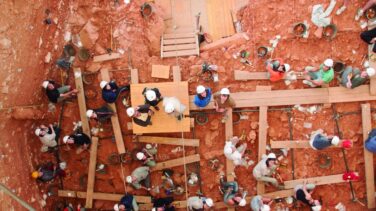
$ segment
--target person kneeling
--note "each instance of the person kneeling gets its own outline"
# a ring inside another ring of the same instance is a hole
[[[134,108],[132,107],[127,109],[126,111],[128,116],[132,118],[135,124],[136,124],[143,127],[147,127],[148,125],[152,125],[151,118],[151,117],[154,113],[155,112],[150,109],[150,105],[145,104],[145,105],[138,106]]]
[[[273,153],[269,153],[267,156],[263,155],[263,157],[261,161],[257,164],[253,170],[253,176],[257,179],[255,180],[270,183],[274,186],[280,189],[283,189],[283,186],[279,185],[277,180],[273,176],[275,173],[277,167],[276,162],[277,162],[276,155]]]

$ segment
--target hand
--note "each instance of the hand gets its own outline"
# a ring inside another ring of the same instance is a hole
[[[376,41],[376,37],[374,38],[369,42],[371,43],[375,43]]]
[[[351,88],[352,84],[351,81],[348,81],[346,84],[347,89],[348,88]]]

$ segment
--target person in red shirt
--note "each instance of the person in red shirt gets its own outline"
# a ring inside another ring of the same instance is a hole
[[[284,63],[282,59],[278,58],[276,59],[267,61],[266,64],[266,68],[269,73],[270,79],[270,81],[274,81],[272,82],[278,81],[282,79],[284,79],[284,73],[290,70],[290,65],[286,63],[286,64]]]

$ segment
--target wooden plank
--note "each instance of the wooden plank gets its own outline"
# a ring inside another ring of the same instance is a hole
[[[131,83],[134,84],[138,84],[139,82],[138,69],[131,69]]]
[[[192,49],[196,49],[197,46],[195,42],[194,44],[189,44],[173,45],[163,46],[163,51],[165,52],[172,51],[187,50]]]
[[[371,77],[370,80],[370,94],[372,95],[376,95],[376,77]]]
[[[295,194],[294,189],[286,189],[288,190],[283,190],[274,192],[261,194],[263,197],[274,198],[272,199],[279,198],[283,198],[287,197],[292,196]]]
[[[228,140],[233,137],[233,119],[232,108],[229,108],[227,111],[227,119],[225,123],[225,141]],[[234,171],[235,167],[233,161],[228,159],[226,159],[226,171],[227,181],[234,181]]]
[[[87,110],[85,98],[84,88],[82,80],[82,76],[81,69],[79,68],[74,68],[74,72],[75,82],[76,88],[78,91],[77,97],[78,101],[80,116],[81,119],[83,132],[90,137],[91,135],[88,118],[87,119],[86,112]]]
[[[271,86],[263,86],[257,85],[256,87],[256,91],[271,91]]]
[[[234,72],[234,76],[235,80],[241,81],[252,80],[269,80],[268,72],[251,72],[247,71],[235,70]],[[304,79],[304,78],[303,74],[297,74],[297,79]]]
[[[157,78],[159,78],[168,79],[170,74],[170,66],[164,65],[152,65],[152,77]]]
[[[230,46],[235,44],[239,45],[244,44],[248,39],[249,41],[249,35],[248,37],[247,33],[238,33],[231,36],[232,37],[223,38],[219,40],[213,42],[204,46],[200,47],[200,51],[207,51],[216,49],[221,48],[226,46]]]
[[[258,138],[259,136],[258,145],[259,145],[258,150],[258,160],[261,160],[263,154],[266,154],[266,150],[267,134],[268,123],[267,122],[267,113],[268,107],[264,106],[261,106],[259,109],[259,129]],[[257,194],[261,194],[265,193],[265,186],[263,182],[257,182]]]
[[[113,60],[121,58],[121,54],[119,53],[112,53],[110,54],[105,54],[97,56],[94,56],[93,61],[94,62],[101,62]]]
[[[364,147],[365,172],[366,183],[367,201],[368,208],[371,209],[375,208],[376,206],[374,194],[375,190],[375,186],[374,177],[375,179],[374,171],[373,158],[373,154]],[[364,144],[367,139],[368,135],[372,128],[371,115],[371,110],[370,105],[368,102],[367,104],[363,104],[361,105],[362,111],[362,118],[363,136]]]
[[[209,28],[208,31],[213,38],[214,41],[222,38],[223,37],[231,36],[231,35],[235,34],[235,30],[234,29],[230,11],[233,9],[233,1],[231,0],[206,0],[207,7],[208,23]]]
[[[311,183],[317,185],[322,185],[333,184],[337,183],[346,182],[342,177],[344,175],[340,174],[336,174],[338,175],[323,176],[319,177],[307,178],[292,180],[288,181],[284,181],[285,190],[286,189],[291,189],[295,188],[295,186],[299,184],[303,184],[304,181],[306,181],[309,183]]]
[[[201,161],[200,160],[200,155],[198,154],[193,154],[195,155],[190,155],[185,157],[185,160],[184,157],[170,160],[162,162],[158,162],[156,166],[151,169],[151,171],[155,171],[160,170],[167,168],[170,168],[180,166],[186,164],[197,162]]]
[[[153,87],[158,88],[164,97],[170,97],[174,96],[178,98],[182,104],[187,107],[184,112],[184,116],[188,116],[190,111],[189,112],[188,82],[170,82],[158,83],[136,84],[131,84],[131,100],[133,106],[142,105],[144,104],[144,97],[141,93],[145,87]],[[146,127],[143,127],[133,123],[133,133],[138,134],[156,133],[185,132],[190,132],[190,118],[184,118],[180,121],[173,116],[166,114],[163,110],[163,105],[162,101],[159,105],[161,109],[160,111],[156,111],[152,117],[152,122],[153,124]]]
[[[270,144],[271,148],[310,148],[309,140],[280,140],[276,141],[270,140]],[[341,147],[341,140],[340,143],[339,142],[338,146],[333,146],[333,145],[330,147]]]
[[[111,118],[112,125],[114,133],[116,143],[119,155],[125,153],[125,148],[122,133],[120,125],[118,118],[118,114],[116,110],[116,105],[113,103],[107,105],[111,106],[109,107],[116,113]],[[107,69],[102,69],[101,72],[102,80],[109,81],[110,81],[109,73]]]
[[[193,37],[189,38],[171,39],[164,39],[164,46],[169,45],[185,44],[191,43],[195,43],[195,38]]]
[[[176,82],[180,82],[181,80],[181,71],[179,66],[174,66],[172,67],[173,73],[173,81]]]
[[[88,175],[87,190],[86,203],[85,207],[91,209],[92,207],[93,201],[94,185],[95,181],[96,165],[97,156],[98,142],[98,137],[92,137],[91,141],[92,141],[90,149],[90,159],[89,164]]]
[[[353,102],[360,101],[365,101],[376,100],[376,96],[370,94],[370,86],[368,85],[364,85],[360,86],[355,89],[350,89],[343,87],[330,87],[329,90],[329,103]]]
[[[106,193],[94,192],[93,195],[93,199],[96,200],[114,201],[118,202],[124,195],[125,194],[118,194]],[[85,199],[87,194],[86,193],[86,192],[77,191],[63,190],[58,190],[58,195],[59,197],[76,198],[80,198]],[[138,203],[151,203],[151,197],[149,196],[138,196],[134,195],[135,198]]]
[[[181,209],[186,208],[187,206],[187,202],[185,201],[173,201],[172,204],[176,207],[174,208]],[[149,211],[152,210],[153,206],[154,205],[150,203],[148,204],[140,204],[139,206],[139,210],[145,210]]]
[[[138,136],[138,137],[137,141],[145,143],[153,143],[171,145],[183,145],[183,141],[185,145],[185,146],[189,146],[198,147],[200,142],[200,140],[198,139],[184,139],[178,138],[164,137],[146,136]]]
[[[164,33],[163,38],[167,40],[168,39],[184,38],[191,38],[195,37],[195,33],[168,33],[170,34],[165,34]]]
[[[164,52],[163,55],[164,58],[171,57],[180,56],[184,56],[197,55],[196,49],[192,49],[194,50],[188,50],[172,51]]]

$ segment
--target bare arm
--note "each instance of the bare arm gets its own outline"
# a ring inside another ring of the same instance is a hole
[[[362,9],[364,11],[365,11],[370,8],[375,4],[376,4],[376,0],[369,0]]]

